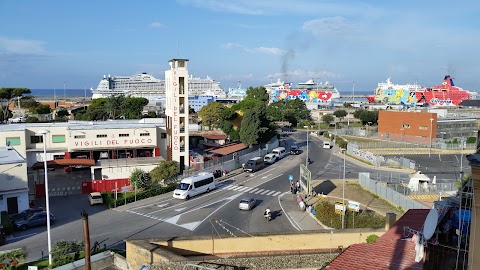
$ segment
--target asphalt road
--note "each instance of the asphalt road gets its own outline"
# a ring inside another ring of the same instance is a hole
[[[91,246],[96,241],[106,245],[124,247],[124,239],[132,239],[204,235],[217,234],[245,235],[258,232],[280,232],[296,230],[294,226],[284,213],[278,197],[289,190],[289,175],[293,175],[294,181],[299,179],[299,164],[306,161],[306,133],[297,132],[286,137],[287,147],[295,141],[301,146],[302,154],[295,156],[288,156],[258,172],[252,173],[243,173],[220,183],[215,191],[197,196],[187,201],[173,199],[171,193],[151,198],[110,210],[103,206],[90,206],[86,195],[75,195],[50,198],[51,210],[56,216],[56,222],[51,229],[52,243],[61,240],[83,240],[83,231],[80,213],[84,208],[90,216],[90,232]],[[332,149],[323,149],[323,141],[319,138],[310,135],[308,154],[313,162],[308,166],[314,180],[343,178],[343,158],[333,155]],[[27,260],[35,260],[47,253],[47,236],[45,227],[14,233],[0,249],[4,250],[22,247],[27,251]],[[347,178],[357,178],[359,172],[379,173],[379,171],[364,168],[356,162],[351,163],[347,160],[345,166]],[[247,195],[257,199],[257,206],[250,211],[238,211],[238,203],[241,198]],[[273,211],[273,221],[267,222],[263,217],[263,210],[268,207]]]

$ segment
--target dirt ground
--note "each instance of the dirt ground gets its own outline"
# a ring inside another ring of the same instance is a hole
[[[378,213],[385,216],[386,213],[391,212],[395,213],[398,219],[404,213],[386,201],[375,196],[361,187],[356,179],[345,179],[345,201],[354,201],[360,203],[362,209],[368,209],[373,210]],[[327,195],[330,201],[342,201],[342,190],[343,192],[342,184],[343,180],[320,180],[311,182],[316,193],[320,195],[316,197],[310,197],[306,204],[313,204],[318,201],[321,194]]]

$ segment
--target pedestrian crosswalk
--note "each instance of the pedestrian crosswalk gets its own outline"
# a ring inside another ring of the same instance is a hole
[[[278,196],[283,193],[283,192],[272,190],[258,188],[250,187],[235,185],[228,185],[220,184],[216,187],[223,190],[227,190],[241,192],[259,195],[271,196],[274,197]]]

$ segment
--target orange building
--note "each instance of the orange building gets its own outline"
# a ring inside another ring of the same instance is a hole
[[[407,142],[429,144],[431,140],[435,140],[437,131],[437,113],[421,112],[408,112],[384,110],[380,110],[378,120],[378,138],[395,141],[403,141]]]

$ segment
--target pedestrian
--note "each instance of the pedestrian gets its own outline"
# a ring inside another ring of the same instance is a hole
[[[299,193],[300,191],[300,184],[297,180],[296,185],[296,192]]]
[[[290,191],[293,195],[294,193],[294,187],[293,182],[290,182]]]
[[[311,189],[311,196],[314,197],[316,196],[316,193],[313,186]]]
[[[242,169],[245,169],[245,163],[242,163]]]
[[[34,201],[32,200],[30,200],[29,206],[30,208],[34,208],[35,206]]]

